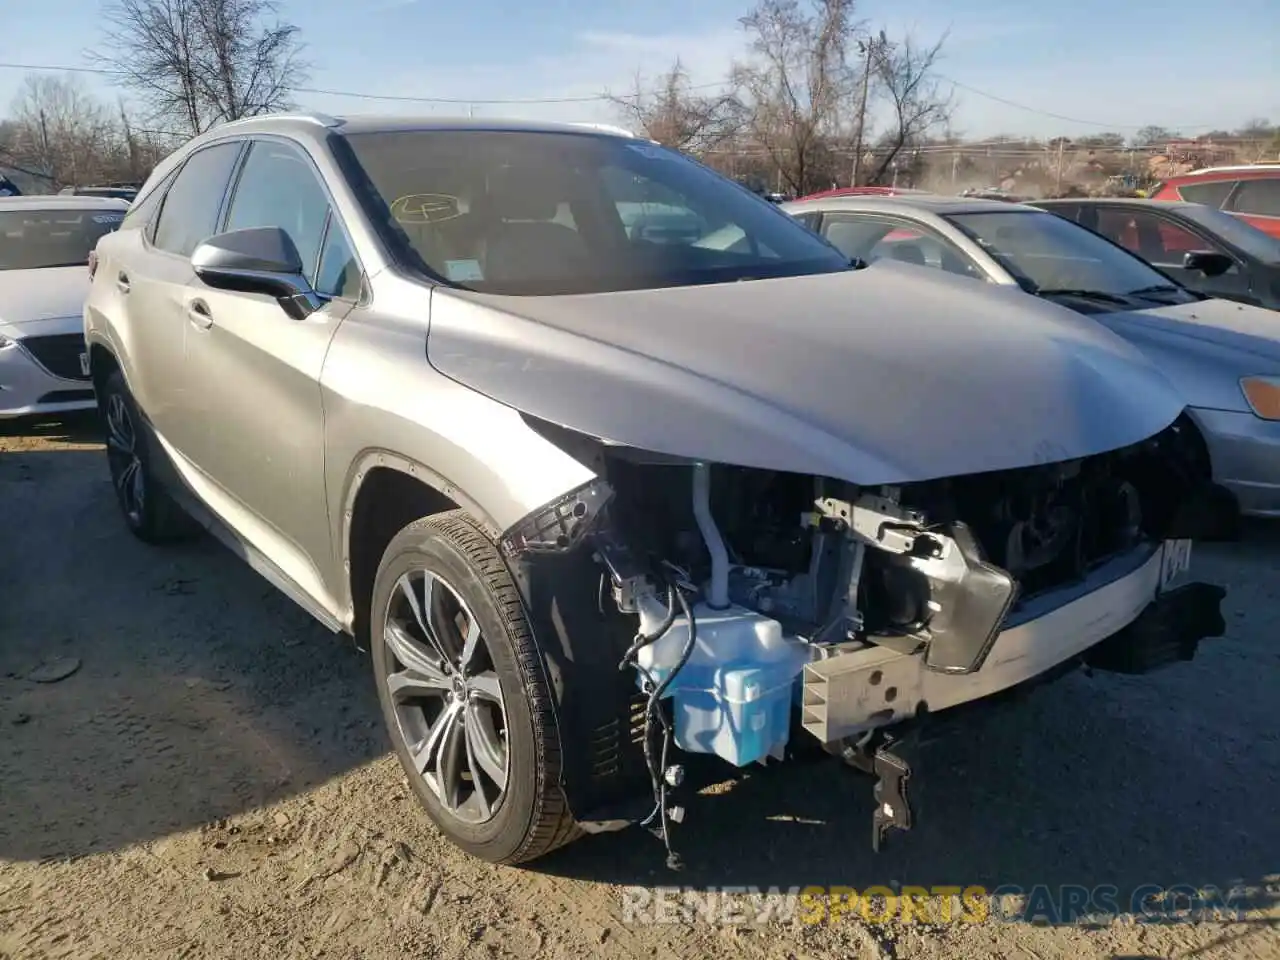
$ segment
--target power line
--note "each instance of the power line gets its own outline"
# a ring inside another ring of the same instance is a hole
[[[572,97],[546,98],[454,98],[383,94],[355,91],[300,86],[292,88],[292,92],[316,95],[343,97],[362,100],[450,105],[544,105],[605,102],[626,97],[616,98],[606,94]],[[939,73],[938,78],[954,87],[1018,110],[1064,122],[1104,129],[1126,129],[1137,130],[1152,125],[1108,122],[1078,118],[1029,106],[959,81]],[[0,62],[0,69],[12,69],[29,71],[82,73],[109,76],[113,71],[103,68]],[[690,91],[724,88],[727,84],[722,81],[689,86]],[[1180,129],[1213,129],[1218,124],[1179,124]]]
[[[1065,122],[1100,128],[1142,129],[1153,124],[1134,124],[1086,120],[1036,108],[1017,102],[963,83],[940,73],[935,73],[936,77],[952,86],[1016,109]],[[1184,129],[1207,129],[1216,126],[1216,124],[1179,124]]]
[[[544,98],[454,98],[381,94],[365,92],[299,86],[290,88],[292,92],[367,100],[423,103],[449,105],[525,105],[587,103],[611,101],[616,98],[606,94],[572,97]],[[104,68],[78,67],[0,62],[0,69],[15,69],[31,71],[84,73],[110,76],[113,72]],[[690,86],[687,90],[702,90],[727,86],[723,80],[717,82]]]

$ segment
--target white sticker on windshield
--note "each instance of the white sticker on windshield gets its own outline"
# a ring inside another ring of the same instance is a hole
[[[92,218],[94,223],[121,223],[125,217],[121,214],[104,214],[102,215],[94,215]]]
[[[445,262],[446,275],[449,280],[460,282],[475,281],[483,280],[483,272],[478,261],[474,259],[465,259],[463,260],[449,260]]]

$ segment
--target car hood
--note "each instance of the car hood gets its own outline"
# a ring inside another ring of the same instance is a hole
[[[432,300],[428,355],[437,370],[511,407],[607,441],[680,457],[822,475],[869,485],[915,481],[1061,461],[1119,448],[1153,435],[1173,421],[1184,406],[1182,398],[1138,349],[1064,308],[1011,291],[909,266],[884,263],[838,274],[574,296],[505,298],[437,287]]]
[[[1171,335],[1193,341],[1186,346],[1195,350],[1202,343],[1280,361],[1280,312],[1217,298],[1183,304],[1153,307],[1141,310],[1108,312],[1093,317],[1127,338],[1141,340],[1143,332],[1160,334],[1165,343]]]
[[[87,266],[80,266],[0,271],[0,322],[16,325],[49,319],[81,316],[90,283]]]

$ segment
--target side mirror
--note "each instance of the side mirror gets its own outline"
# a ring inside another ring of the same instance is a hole
[[[190,258],[193,269],[202,282],[216,289],[247,293],[265,294],[276,298],[285,312],[295,319],[304,319],[319,308],[322,302],[305,277],[300,255],[287,233],[278,227],[256,227],[226,232],[209,238],[197,247]]]
[[[1205,277],[1212,278],[1223,275],[1234,266],[1234,260],[1228,255],[1212,251],[1191,251],[1184,256],[1183,267],[1189,271],[1201,272]]]

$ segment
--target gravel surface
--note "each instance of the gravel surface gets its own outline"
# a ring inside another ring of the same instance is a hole
[[[1198,548],[1193,573],[1228,586],[1228,636],[1205,645],[1195,661],[1146,678],[1073,675],[935,749],[916,779],[918,827],[871,854],[868,783],[832,762],[772,767],[717,784],[694,801],[678,838],[689,869],[675,876],[665,871],[659,842],[641,830],[586,839],[526,869],[497,868],[469,859],[442,841],[414,803],[381,729],[366,656],[321,628],[212,540],[167,550],[133,541],[117,515],[100,444],[88,422],[0,430],[0,958],[574,957],[903,958],[1280,957],[1280,726],[1280,528],[1259,525],[1243,544]],[[1103,922],[874,923],[852,914],[832,923],[624,923],[626,886],[669,885],[759,887],[910,885],[1111,886],[1123,915]],[[1244,922],[1146,923],[1127,912],[1132,891],[1146,884],[1249,888]]]

